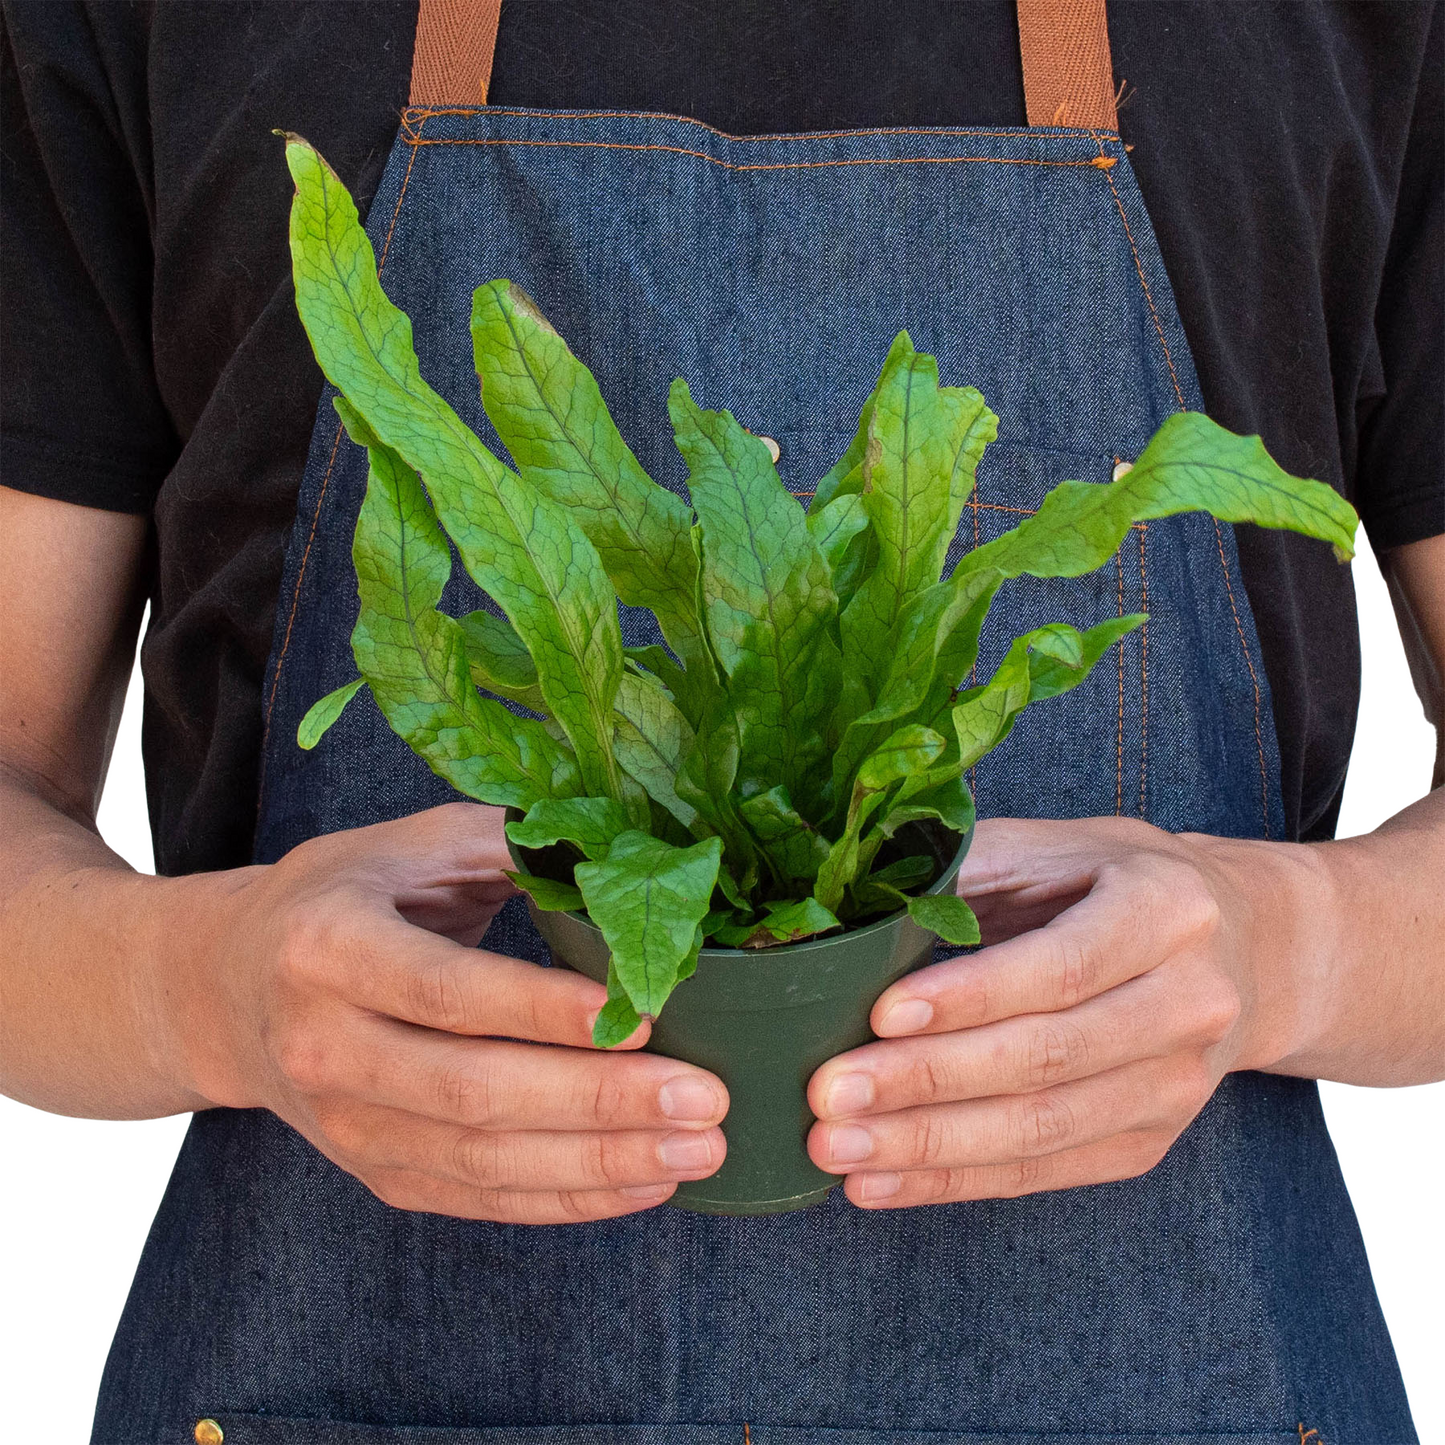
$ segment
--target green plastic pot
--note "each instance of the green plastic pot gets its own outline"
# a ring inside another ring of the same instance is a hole
[[[647,1050],[693,1064],[717,1074],[729,1090],[730,1108],[722,1126],[729,1147],[723,1166],[709,1178],[681,1183],[669,1203],[702,1214],[756,1215],[800,1209],[822,1201],[839,1179],[816,1168],[804,1145],[814,1118],[805,1098],[808,1080],[823,1061],[874,1039],[868,1020],[873,1003],[892,982],[931,961],[935,936],[901,912],[841,934],[763,950],[704,948],[694,976],[678,985],[653,1024]],[[605,983],[610,953],[599,929],[582,913],[538,910],[528,901],[532,917],[557,962]],[[940,872],[925,893],[951,891],[972,836],[914,823],[891,841],[890,853],[902,857],[930,851],[939,861]],[[553,849],[511,849],[520,869],[558,877],[570,861]]]

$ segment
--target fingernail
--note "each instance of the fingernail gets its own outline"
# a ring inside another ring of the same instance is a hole
[[[828,1131],[827,1152],[830,1163],[851,1164],[867,1159],[873,1151],[873,1138],[868,1130],[855,1125],[838,1125]]]
[[[880,1020],[880,1033],[892,1036],[917,1032],[927,1026],[935,1016],[933,1006],[925,1000],[915,998],[902,1001],[891,1007]]]
[[[876,1089],[873,1077],[862,1073],[845,1073],[835,1078],[826,1089],[822,1102],[825,1114],[832,1116],[843,1116],[860,1112],[870,1107],[875,1101]]]
[[[658,1155],[664,1167],[670,1170],[685,1173],[708,1169],[712,1159],[711,1144],[705,1135],[690,1133],[674,1133],[665,1137],[658,1145]]]
[[[896,1195],[901,1189],[902,1179],[900,1174],[888,1172],[861,1175],[858,1190],[860,1199],[869,1202],[876,1202]]]
[[[657,1185],[637,1186],[622,1188],[618,1192],[627,1197],[641,1200],[646,1199],[660,1199],[666,1197],[671,1191],[673,1186],[669,1184]]]
[[[660,1087],[658,1096],[659,1106],[663,1115],[673,1120],[694,1121],[713,1119],[718,1115],[720,1102],[715,1088],[703,1080],[691,1075],[674,1077]]]

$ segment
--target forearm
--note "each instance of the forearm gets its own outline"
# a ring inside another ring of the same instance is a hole
[[[0,812],[7,820],[0,843],[0,1089],[23,1101],[55,1112],[106,1118],[154,1117],[204,1107],[205,1101],[184,1086],[166,1003],[167,988],[160,962],[163,945],[193,931],[208,898],[228,875],[182,880],[159,879],[134,872],[88,827],[43,795],[44,789],[13,773],[0,771]]]
[[[1254,1001],[1250,1039],[1238,1066],[1374,1086],[1408,1085],[1445,1079],[1445,790],[1438,789],[1366,836],[1308,846],[1218,842],[1216,851],[1239,891],[1247,896],[1259,997]]]

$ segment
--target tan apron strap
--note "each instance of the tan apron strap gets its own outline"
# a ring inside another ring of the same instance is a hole
[[[1116,101],[1104,0],[1017,0],[1027,119],[1030,126],[1055,125],[1117,131]]]
[[[411,106],[480,105],[486,104],[502,0],[420,0],[414,49],[409,102]]]
[[[1017,6],[1028,124],[1032,126],[1060,125],[1117,130],[1114,85],[1104,0],[1017,0]],[[410,105],[486,104],[502,0],[419,0],[410,94]]]

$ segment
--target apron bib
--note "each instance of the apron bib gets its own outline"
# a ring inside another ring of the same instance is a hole
[[[1224,1445],[1405,1445],[1415,1439],[1392,1351],[1312,1081],[1233,1074],[1158,1167],[1140,1179],[1013,1200],[862,1213],[842,1197],[796,1215],[726,1219],[663,1209],[565,1229],[466,1222],[391,1210],[267,1111],[212,1110],[196,1116],[151,1235],[102,1385],[96,1445],[181,1445],[208,1416],[231,1445],[1040,1445]],[[975,384],[1001,418],[955,547],[994,538],[1066,477],[1103,482],[1177,409],[1204,407],[1161,257],[1116,124],[1102,3],[1020,0],[1030,127],[857,130],[738,138],[680,116],[459,105],[485,93],[497,5],[423,0],[412,98],[367,221],[389,296],[412,317],[422,372],[490,446],[500,449],[480,405],[468,329],[472,289],[497,276],[520,282],[595,374],[622,431],[653,478],[682,491],[685,473],[666,420],[668,383],[683,374],[699,400],[778,440],[785,481],[804,494],[843,451],[892,336],[904,325],[950,384]],[[1170,830],[1282,838],[1277,754],[1268,690],[1230,528],[1185,515],[1135,527],[1114,563],[1092,577],[1011,582],[992,611],[980,674],[1027,628],[1148,611],[1151,619],[1075,692],[1029,712],[973,776],[981,816],[1139,816]],[[350,546],[367,474],[365,453],[341,437],[328,386],[319,409],[278,611],[255,860],[269,863],[310,836],[399,817],[455,797],[360,698],[311,754],[295,745],[297,721],[313,700],[349,678],[356,598]],[[543,962],[546,950],[516,898],[490,928],[487,948]],[[456,615],[482,600],[458,567],[442,606]],[[628,643],[658,641],[649,615],[626,615]]]

